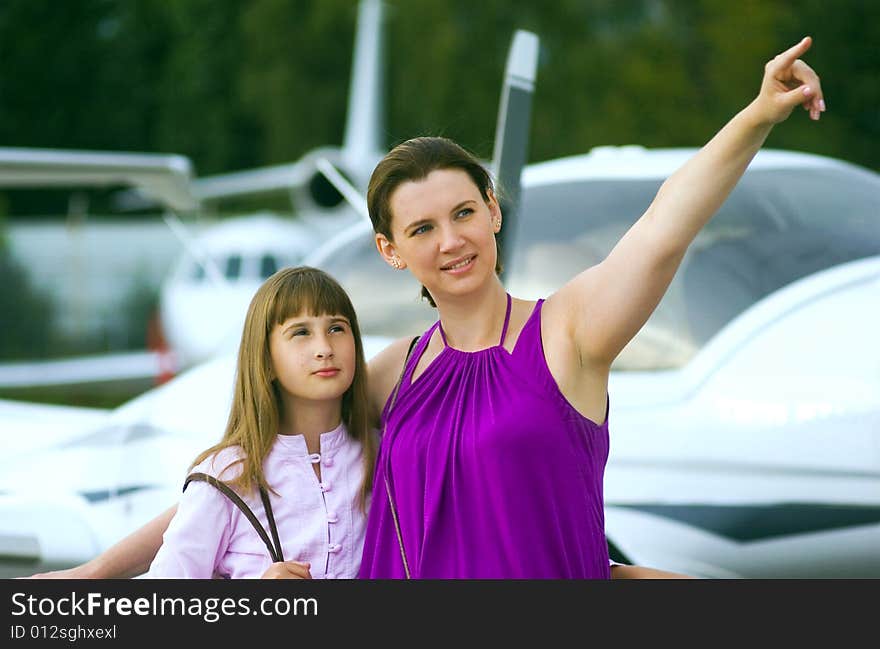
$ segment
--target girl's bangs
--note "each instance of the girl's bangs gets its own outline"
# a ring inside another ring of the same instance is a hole
[[[352,307],[343,289],[336,283],[319,273],[304,273],[288,276],[278,288],[269,322],[281,324],[290,318],[302,314],[313,316],[334,315],[342,315],[351,320],[352,316]]]

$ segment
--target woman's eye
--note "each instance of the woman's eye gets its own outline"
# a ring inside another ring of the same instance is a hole
[[[426,225],[419,226],[419,227],[412,231],[412,235],[418,235],[428,231],[429,230],[431,226],[426,224]]]
[[[457,213],[458,217],[462,218],[468,216],[474,212],[471,208],[466,208],[461,210]]]

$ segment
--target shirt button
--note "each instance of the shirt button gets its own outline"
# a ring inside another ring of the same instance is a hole
[[[315,453],[313,454],[309,454],[307,459],[311,462],[309,463],[315,464],[321,461],[321,457],[319,453]]]
[[[342,548],[343,547],[339,544],[329,544],[328,547],[328,552],[333,553],[338,553]]]
[[[331,483],[329,482],[320,482],[320,487],[323,492],[327,492],[331,491],[332,487]]]
[[[338,520],[338,516],[336,512],[328,512],[327,517],[328,522],[331,523],[336,523]]]
[[[324,457],[322,459],[324,466],[328,467],[332,467],[334,462],[332,458],[330,457]]]

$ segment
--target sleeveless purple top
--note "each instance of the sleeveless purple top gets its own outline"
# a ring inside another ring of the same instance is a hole
[[[511,353],[502,347],[510,318],[510,295],[500,344],[484,350],[465,352],[448,346],[439,320],[421,337],[407,362],[394,406],[389,412],[390,398],[382,414],[384,435],[381,441],[359,577],[375,579],[407,577],[398,540],[398,526],[411,578],[610,578],[609,559],[604,531],[603,478],[609,447],[607,416],[601,427],[576,411],[562,395],[546,363],[541,336],[541,299],[537,302]],[[413,370],[438,326],[446,346],[417,379],[412,381]],[[396,526],[388,490],[399,522]]]

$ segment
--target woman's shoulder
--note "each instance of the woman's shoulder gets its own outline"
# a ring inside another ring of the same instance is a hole
[[[368,365],[368,387],[370,399],[371,414],[378,422],[378,415],[402,372],[404,362],[411,348],[415,336],[397,339],[373,358]]]
[[[371,382],[382,382],[389,380],[393,383],[397,378],[400,373],[404,361],[416,336],[400,338],[390,344],[373,358],[368,365],[369,369],[369,377]]]

